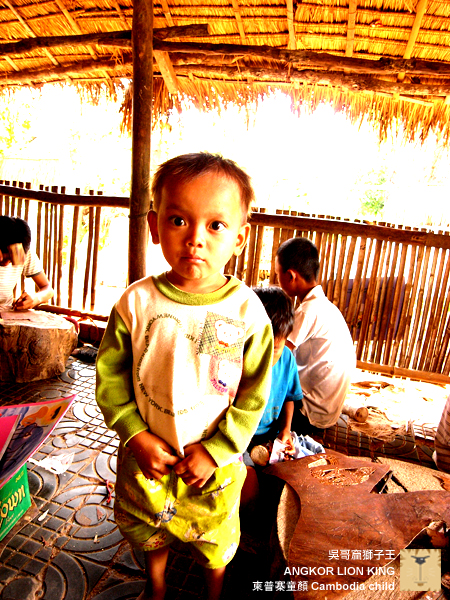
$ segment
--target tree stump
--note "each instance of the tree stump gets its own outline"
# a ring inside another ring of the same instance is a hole
[[[30,311],[1,313],[0,324],[0,381],[27,382],[50,378],[63,372],[68,358],[73,350],[77,345],[77,334],[73,324],[61,316],[39,311]]]

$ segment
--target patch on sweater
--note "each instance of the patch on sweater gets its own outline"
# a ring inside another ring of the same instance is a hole
[[[226,394],[233,398],[236,394],[242,371],[241,361],[230,361],[226,359],[222,359],[212,358],[210,363],[209,374],[209,380],[215,390],[222,394]]]
[[[198,349],[198,353],[208,354],[214,356],[231,359],[236,359],[242,357],[244,343],[245,331],[245,323],[235,320],[210,312],[208,312],[206,317],[201,336]]]

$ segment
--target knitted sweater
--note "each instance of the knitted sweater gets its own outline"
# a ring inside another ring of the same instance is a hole
[[[219,466],[227,464],[235,455],[244,451],[260,420],[270,391],[272,352],[273,346],[271,325],[263,306],[255,294],[237,279],[231,278],[224,287],[210,294],[195,294],[184,292],[169,283],[164,275],[143,279],[131,285],[113,308],[97,359],[97,401],[110,428],[115,429],[124,445],[137,433],[148,430],[165,440],[181,458],[187,445],[201,441]]]

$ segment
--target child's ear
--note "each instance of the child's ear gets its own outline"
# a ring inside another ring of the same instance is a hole
[[[158,231],[157,213],[152,210],[148,212],[147,217],[148,224],[150,229],[150,233],[152,238],[152,242],[155,244],[159,244],[160,242]]]
[[[236,247],[234,251],[234,256],[239,256],[244,249],[249,237],[251,225],[248,223],[242,226],[238,235],[236,242]]]

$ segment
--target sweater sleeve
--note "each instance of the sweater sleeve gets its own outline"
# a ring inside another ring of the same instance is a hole
[[[244,348],[244,362],[242,375],[237,394],[233,403],[228,410],[224,418],[219,424],[218,431],[209,439],[202,442],[219,467],[228,463],[233,456],[244,451],[247,447],[258,425],[270,394],[273,351],[273,341],[271,324],[267,324],[262,330],[252,335],[247,341]]]
[[[98,353],[96,367],[96,400],[104,416],[106,425],[117,432],[121,440],[125,444],[137,434],[148,429],[147,425],[141,417],[135,400],[132,376],[132,364],[133,360],[130,334],[122,318],[114,307],[111,313],[105,333]]]

